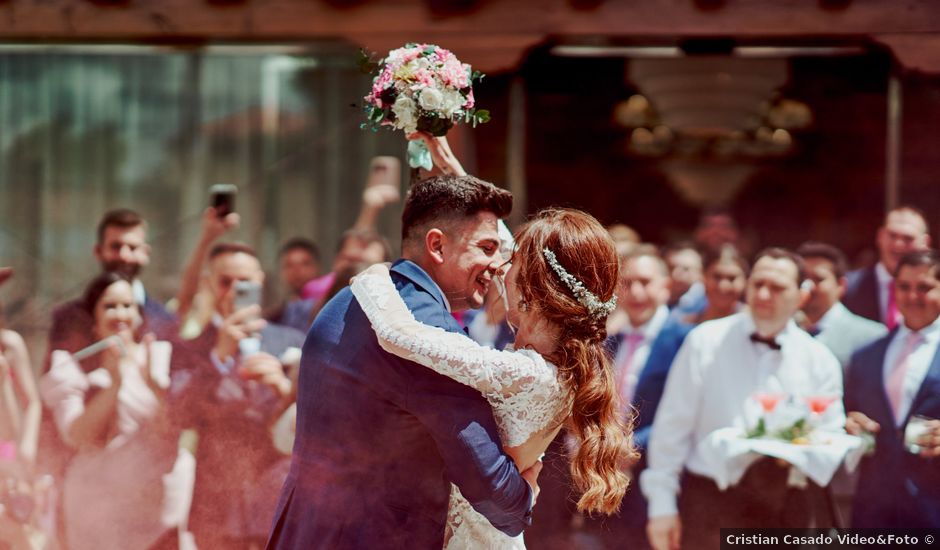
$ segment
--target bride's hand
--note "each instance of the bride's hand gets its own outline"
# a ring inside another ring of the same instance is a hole
[[[455,157],[447,141],[446,136],[436,137],[421,131],[406,135],[408,140],[418,140],[423,141],[430,153],[435,168],[428,173],[433,176],[440,175],[455,175],[460,176],[467,175],[459,161]]]
[[[538,476],[542,469],[543,465],[542,461],[540,459],[528,469],[521,473],[522,477],[527,481],[532,489],[533,493],[532,505],[534,506],[537,500],[540,490],[537,481]]]

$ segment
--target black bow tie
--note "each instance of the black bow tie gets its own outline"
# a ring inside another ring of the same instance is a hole
[[[781,350],[781,345],[777,342],[775,338],[769,337],[764,337],[755,332],[750,335],[750,340],[755,343],[759,343],[767,345],[770,349],[775,350]]]

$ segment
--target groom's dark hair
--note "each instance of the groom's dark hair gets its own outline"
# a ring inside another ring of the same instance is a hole
[[[402,215],[402,242],[422,235],[433,226],[455,221],[462,221],[481,212],[491,212],[499,218],[505,218],[511,212],[513,199],[511,193],[492,184],[472,176],[461,176],[445,175],[422,180],[413,185],[406,198]]]

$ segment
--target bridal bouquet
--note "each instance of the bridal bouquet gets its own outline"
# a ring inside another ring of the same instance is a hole
[[[794,396],[782,393],[764,392],[757,392],[749,398],[745,406],[745,421],[747,425],[747,438],[755,438],[780,440],[795,444],[811,444],[814,429],[824,423],[829,406],[836,400],[836,396],[812,396],[798,399]]]
[[[475,124],[489,122],[490,116],[487,110],[475,109],[472,83],[483,78],[482,74],[472,70],[469,65],[461,62],[451,52],[436,45],[410,43],[400,48],[390,51],[384,59],[374,63],[366,54],[360,62],[364,69],[375,75],[371,91],[364,99],[368,125],[375,129],[381,126],[389,126],[409,134],[419,131],[442,137],[459,121]],[[414,140],[409,143],[409,162],[412,167],[422,166],[431,170],[431,159],[422,141]]]

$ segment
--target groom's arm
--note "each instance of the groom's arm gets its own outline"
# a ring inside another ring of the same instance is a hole
[[[533,500],[532,489],[518,471],[514,463],[502,450],[491,409],[486,402],[476,391],[428,370],[428,377],[436,379],[430,384],[419,384],[418,392],[409,397],[408,407],[428,429],[444,462],[447,477],[460,489],[462,495],[496,528],[510,536],[517,536],[530,524]]]
[[[487,402],[478,391],[412,362],[398,359],[409,366],[412,373],[408,387],[405,406],[428,429],[443,460],[448,479],[459,488],[464,498],[496,528],[510,536],[517,536],[530,524],[533,499],[533,490],[520,473],[511,459],[503,452],[492,410]],[[453,331],[460,330],[454,318],[428,295],[421,292],[405,291],[406,303],[416,318],[430,325]]]

